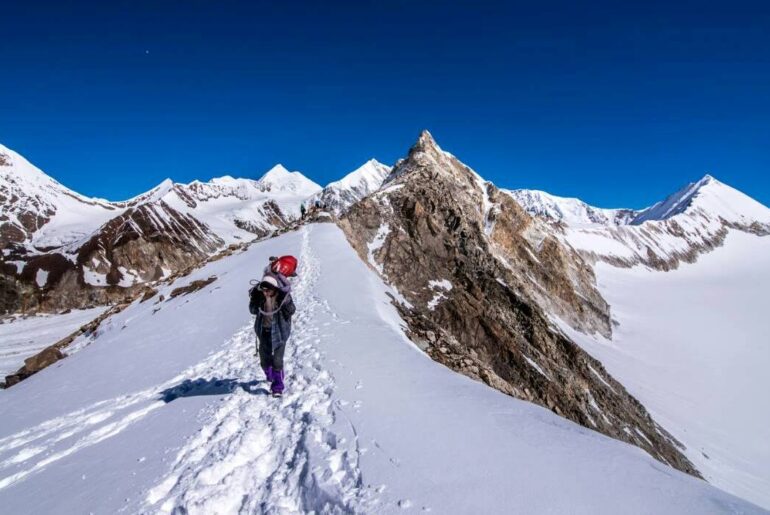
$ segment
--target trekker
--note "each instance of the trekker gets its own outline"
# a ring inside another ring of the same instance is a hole
[[[266,272],[259,285],[252,289],[249,306],[250,312],[256,316],[254,327],[257,335],[257,348],[260,364],[266,376],[267,380],[271,382],[271,393],[277,397],[281,396],[285,388],[284,379],[284,365],[283,361],[286,344],[291,332],[291,318],[296,310],[290,292],[290,285],[287,279],[279,274],[271,272]]]
[[[306,210],[305,205],[303,202],[300,207],[301,214],[301,218],[304,219],[306,214]]]

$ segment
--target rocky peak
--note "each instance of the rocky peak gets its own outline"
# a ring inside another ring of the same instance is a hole
[[[406,175],[415,170],[427,167],[438,173],[450,173],[455,172],[458,164],[462,167],[467,168],[456,160],[452,155],[445,152],[441,149],[429,131],[423,130],[415,144],[410,148],[407,158],[398,161],[384,182],[384,184],[389,184],[398,180],[401,176]]]
[[[416,143],[412,148],[416,151],[429,152],[441,152],[440,148],[430,132],[427,130],[423,130],[420,134]]]
[[[409,327],[410,337],[437,361],[513,396],[538,403],[578,423],[639,446],[661,460],[689,473],[696,473],[669,435],[653,421],[644,408],[604,371],[603,367],[555,327],[559,318],[584,331],[610,333],[609,307],[596,289],[592,268],[574,251],[552,235],[547,225],[534,219],[510,198],[447,152],[442,152],[429,133],[424,133],[405,159],[398,163],[385,187],[352,206],[340,223],[354,248],[402,296],[397,304]]]

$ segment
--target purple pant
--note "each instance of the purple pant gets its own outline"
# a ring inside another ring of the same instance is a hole
[[[271,389],[272,393],[283,393],[285,387],[284,382],[284,370],[276,370],[272,367],[268,367],[263,369],[267,380],[271,382]]]

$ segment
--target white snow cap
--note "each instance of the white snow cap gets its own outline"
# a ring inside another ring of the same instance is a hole
[[[309,179],[301,173],[296,171],[292,172],[288,171],[283,165],[277,164],[261,177],[257,182],[264,188],[275,193],[283,193],[303,196],[308,197],[322,190],[322,187]]]

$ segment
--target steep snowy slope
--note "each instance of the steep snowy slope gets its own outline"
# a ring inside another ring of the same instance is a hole
[[[642,267],[620,269],[601,263],[597,268],[600,289],[609,302],[618,324],[611,342],[572,332],[572,336],[604,364],[610,373],[621,381],[686,448],[686,454],[710,482],[726,490],[770,509],[770,449],[767,444],[770,433],[770,405],[766,392],[770,391],[770,320],[767,315],[767,296],[770,289],[770,239],[732,230],[721,247],[701,257],[696,263],[682,265],[678,270],[665,273],[646,270]]]
[[[157,296],[115,315],[97,334],[75,343],[82,350],[0,395],[0,410],[6,415],[0,429],[0,504],[10,512],[123,512],[250,513],[342,512],[395,513],[409,507],[441,513],[571,512],[576,513],[761,513],[760,509],[657,462],[638,449],[580,427],[534,405],[511,398],[435,364],[405,338],[385,287],[347,244],[341,232],[333,225],[318,225],[255,245],[250,250],[210,264],[168,288],[216,275],[216,281],[196,292],[160,302]],[[254,358],[254,338],[246,308],[248,282],[271,254],[291,253],[300,256],[300,276],[295,284],[295,332],[287,350],[289,394],[279,401],[268,397]]]
[[[339,215],[355,203],[380,188],[384,180],[391,171],[391,167],[372,159],[360,167],[339,180],[328,184],[321,193],[314,196],[312,201],[319,200],[329,209]]]

